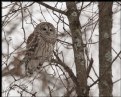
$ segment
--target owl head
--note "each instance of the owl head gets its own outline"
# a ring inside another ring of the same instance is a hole
[[[37,25],[34,32],[40,34],[49,36],[52,35],[56,34],[55,28],[51,23],[47,22],[41,22],[41,23]]]
[[[54,41],[53,44],[55,42],[57,37],[57,33],[54,26],[52,26],[54,25],[48,22],[42,22],[36,26],[34,32],[34,34],[38,34],[37,35],[40,39],[41,37],[47,40],[48,41]]]

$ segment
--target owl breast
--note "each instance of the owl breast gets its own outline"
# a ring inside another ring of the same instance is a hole
[[[40,71],[40,67],[42,66],[44,62],[50,62],[52,57],[54,46],[53,44],[47,42],[42,39],[39,39],[38,42],[37,46],[36,46],[34,51],[35,51],[32,57],[31,56],[31,60],[28,62],[27,67],[27,71],[28,75],[33,74],[33,72],[37,71],[38,73]]]
[[[38,46],[35,51],[36,51],[35,54],[36,57],[37,55],[38,59],[40,59],[40,63],[42,63],[46,61],[50,61],[53,53],[54,45],[50,43],[46,42],[42,39],[40,41],[39,39]]]

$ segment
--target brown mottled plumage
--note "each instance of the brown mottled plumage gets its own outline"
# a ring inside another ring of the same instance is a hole
[[[26,61],[25,63],[26,67],[26,71],[27,75],[32,75],[34,72],[39,71],[40,68],[45,61],[50,61],[52,56],[53,51],[57,36],[54,26],[50,23],[46,22],[41,22],[43,23],[38,24],[34,30],[34,31],[28,38],[26,48],[27,48],[25,57]]]

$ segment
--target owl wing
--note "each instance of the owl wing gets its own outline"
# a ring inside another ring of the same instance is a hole
[[[37,38],[33,32],[32,35],[31,33],[27,40],[26,47],[26,52],[24,60],[25,60],[25,66],[26,64],[25,68],[26,67],[29,61],[34,57],[34,53],[37,46],[38,45]]]
[[[33,33],[31,34],[30,35],[27,40],[27,44],[26,47],[27,49],[26,54],[28,56],[32,56],[33,55],[36,48],[38,44],[36,35]]]
[[[36,48],[38,44],[37,40],[37,36],[33,33],[31,34],[30,34],[27,40],[26,47],[26,53],[24,59],[25,63],[25,67],[27,71],[28,69],[27,70],[29,64],[30,63],[32,58],[34,58],[34,53]],[[31,71],[31,70],[30,69],[30,71]]]

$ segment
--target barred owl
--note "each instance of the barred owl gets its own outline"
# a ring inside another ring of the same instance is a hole
[[[57,36],[57,34],[54,27],[51,23],[47,22],[43,22],[39,24],[38,24],[35,28],[32,34],[31,33],[27,40],[26,49],[25,60],[26,58],[25,66],[26,70],[26,74],[30,76],[31,75],[35,72],[39,71],[41,66],[42,66],[45,61],[50,61],[52,57],[53,51]]]

